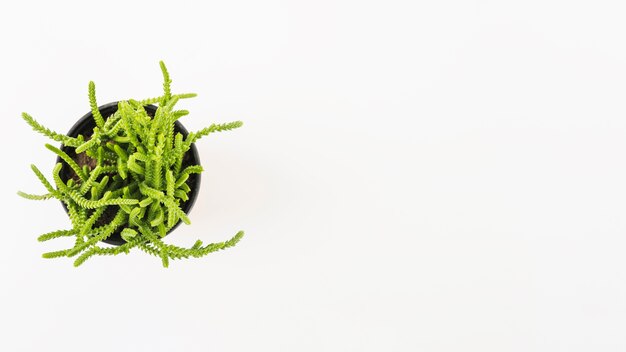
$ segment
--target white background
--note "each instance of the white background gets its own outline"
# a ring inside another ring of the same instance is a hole
[[[626,103],[626,8],[621,1],[234,1],[215,2],[17,1],[0,5],[0,115],[3,121],[1,190],[2,220],[0,266],[0,351],[626,351]],[[174,261],[164,270],[159,260],[136,251],[126,257],[95,257],[77,270],[68,259],[43,260],[40,253],[69,247],[70,241],[36,242],[37,235],[70,225],[58,201],[34,202],[18,198],[15,191],[44,192],[28,165],[34,163],[49,175],[55,157],[43,147],[47,140],[33,132],[19,117],[24,110],[52,129],[64,132],[88,110],[87,82],[96,81],[99,103],[158,95],[161,89],[160,58],[170,67],[174,92],[197,92],[200,97],[180,103],[192,113],[181,121],[192,131],[216,122],[244,119],[245,128],[200,140],[198,145],[205,170],[199,199],[191,213],[192,226],[182,226],[167,239],[179,245],[227,240],[240,228],[247,234],[237,247],[198,260]]]

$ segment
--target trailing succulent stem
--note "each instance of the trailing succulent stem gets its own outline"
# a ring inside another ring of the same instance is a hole
[[[46,148],[56,154],[63,162],[56,165],[52,174],[52,184],[34,164],[32,170],[48,192],[40,195],[17,192],[20,196],[33,200],[58,199],[66,205],[72,225],[71,229],[54,231],[42,235],[37,239],[42,242],[61,237],[76,237],[75,245],[71,248],[45,253],[43,258],[76,257],[73,265],[78,266],[93,256],[127,253],[135,247],[142,251],[160,258],[163,266],[168,267],[170,259],[201,257],[215,251],[234,246],[243,236],[242,230],[228,241],[203,245],[199,240],[189,249],[164,243],[162,239],[178,222],[190,223],[189,219],[180,206],[189,199],[190,188],[188,182],[190,175],[204,171],[200,165],[186,165],[183,159],[193,144],[203,136],[242,127],[241,121],[213,125],[185,136],[175,132],[174,122],[188,114],[188,110],[174,110],[176,103],[181,99],[196,97],[194,93],[172,94],[170,77],[164,62],[159,62],[164,79],[162,96],[147,99],[120,101],[116,112],[110,116],[102,116],[97,104],[94,83],[90,81],[88,92],[89,102],[95,125],[91,134],[71,137],[53,131],[43,126],[26,113],[22,114],[23,119],[36,131],[62,144],[66,148],[74,148],[73,153],[46,143]],[[119,233],[126,243],[116,247],[101,247],[97,244],[115,233]],[[73,156],[83,153],[93,162],[81,166]],[[149,104],[159,104],[154,117],[147,113],[144,107]],[[72,176],[63,178],[61,172],[64,166]]]

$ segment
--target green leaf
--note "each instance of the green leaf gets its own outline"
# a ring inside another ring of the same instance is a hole
[[[56,154],[71,167],[74,171],[79,177],[79,178],[84,181],[88,179],[85,173],[81,168],[69,155],[58,148],[49,144],[45,144],[46,148],[52,151]]]
[[[128,228],[124,228],[121,232],[121,236],[124,240],[128,242],[138,234],[134,229]]]
[[[54,140],[62,143],[67,146],[75,147],[81,144],[83,142],[76,138],[69,137],[65,135],[55,132],[47,128],[40,124],[31,116],[23,111],[22,117],[34,130]]]
[[[98,106],[96,100],[95,84],[92,80],[89,83],[89,100],[92,113],[93,116],[97,126],[101,128],[105,127],[104,126],[104,120],[98,108]]]

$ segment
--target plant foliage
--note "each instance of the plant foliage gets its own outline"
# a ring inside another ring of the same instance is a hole
[[[174,110],[175,106],[180,99],[195,97],[193,93],[176,95],[171,93],[169,72],[161,60],[160,65],[164,80],[162,96],[148,99],[120,101],[116,112],[110,116],[102,116],[96,101],[94,82],[89,83],[89,101],[95,124],[91,135],[67,136],[53,131],[43,126],[28,114],[23,113],[22,117],[32,128],[67,147],[74,148],[75,154],[85,153],[94,166],[81,165],[62,149],[46,143],[46,148],[58,155],[73,176],[64,181],[61,172],[64,164],[58,163],[54,168],[51,183],[34,164],[30,167],[48,192],[42,195],[36,195],[18,192],[24,198],[35,200],[55,198],[65,203],[72,226],[71,229],[54,231],[42,235],[37,239],[42,242],[61,237],[75,237],[74,247],[43,254],[43,258],[75,257],[74,265],[78,266],[93,256],[126,253],[135,248],[160,258],[164,267],[168,266],[169,260],[193,257],[197,258],[219,250],[234,246],[243,236],[242,230],[228,241],[204,245],[199,239],[190,249],[164,243],[163,238],[180,220],[189,225],[190,220],[180,206],[187,200],[190,188],[187,182],[191,174],[203,172],[201,165],[185,165],[184,157],[194,142],[204,136],[241,127],[243,122],[238,121],[222,124],[215,124],[186,136],[174,130],[175,121],[189,113],[185,110]],[[126,243],[117,247],[101,247],[98,243],[119,232]],[[149,104],[159,104],[156,113],[152,117],[144,107]]]

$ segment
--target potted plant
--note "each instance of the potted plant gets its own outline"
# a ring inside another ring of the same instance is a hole
[[[34,130],[62,144],[60,148],[47,143],[45,147],[57,155],[51,183],[34,164],[30,167],[49,193],[41,195],[18,192],[24,198],[36,200],[55,198],[61,201],[70,219],[72,228],[45,233],[38,238],[41,242],[61,237],[75,237],[74,247],[42,254],[44,258],[75,257],[74,265],[78,266],[93,256],[126,253],[135,248],[160,258],[164,267],[168,267],[169,260],[204,256],[212,252],[234,246],[244,236],[241,230],[228,241],[204,245],[199,239],[190,249],[164,243],[163,238],[182,222],[189,224],[188,214],[198,194],[202,169],[194,142],[211,133],[234,129],[243,126],[241,121],[213,125],[198,131],[188,133],[178,119],[188,114],[188,110],[176,110],[175,105],[181,99],[195,97],[195,94],[172,94],[170,88],[171,81],[166,67],[161,60],[160,65],[164,80],[162,96],[141,100],[130,99],[97,107],[94,82],[89,82],[89,100],[91,111],[79,120],[65,136],[43,126],[25,112],[21,116]],[[100,246],[101,241],[114,246]]]

